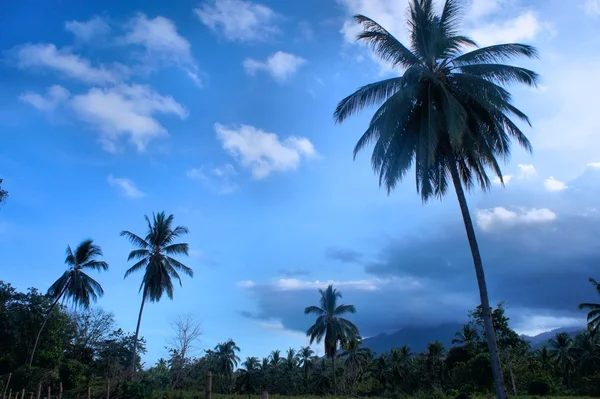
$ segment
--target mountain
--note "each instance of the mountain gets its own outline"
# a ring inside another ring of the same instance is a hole
[[[521,335],[521,338],[531,343],[531,350],[539,349],[542,345],[547,344],[549,340],[553,338],[559,333],[564,332],[573,338],[585,328],[579,327],[564,327],[545,332],[539,334],[534,336]]]
[[[455,323],[449,323],[434,327],[408,327],[391,334],[381,334],[363,339],[363,345],[378,354],[389,352],[393,348],[398,348],[404,345],[409,346],[413,352],[423,352],[427,350],[427,345],[432,342],[439,341],[448,349],[452,346],[451,342],[457,332],[461,332],[463,324]],[[545,344],[558,333],[565,332],[574,338],[583,328],[581,327],[567,327],[556,329],[538,334],[534,336],[520,335],[525,340],[530,342],[532,351]]]
[[[382,334],[363,339],[363,345],[376,353],[382,353],[389,352],[392,348],[406,345],[410,347],[413,352],[422,352],[427,350],[427,345],[432,342],[439,341],[447,348],[451,346],[451,342],[457,332],[461,331],[463,324],[455,323],[457,324],[445,324],[435,327],[407,327],[391,334]]]

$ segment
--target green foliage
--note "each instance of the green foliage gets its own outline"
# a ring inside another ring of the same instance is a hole
[[[83,364],[76,360],[71,359],[67,359],[60,365],[59,370],[59,377],[63,384],[63,389],[68,390],[75,389],[83,384],[88,368]]]

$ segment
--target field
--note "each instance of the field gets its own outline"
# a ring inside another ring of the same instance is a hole
[[[584,396],[544,396],[544,397],[528,395],[524,395],[522,396],[510,397],[516,399],[593,399],[592,397]],[[166,395],[166,398],[173,399],[204,399],[203,393],[199,392],[176,392],[175,394],[171,393],[172,396]],[[322,398],[319,396],[291,396],[269,395],[269,399],[315,399]],[[211,399],[243,399],[249,397],[246,395],[231,395],[213,394]],[[325,398],[334,399],[357,399],[356,397],[328,396]],[[421,396],[406,397],[403,399],[431,399],[425,395]],[[249,399],[261,399],[261,395],[252,395]],[[155,394],[153,397],[157,399],[161,399],[163,398],[162,394]],[[472,399],[488,399],[484,396],[480,396],[479,397],[475,397]],[[447,399],[441,397],[437,397],[434,399]],[[369,399],[379,399],[374,397]],[[453,399],[455,398],[447,397],[449,399]]]

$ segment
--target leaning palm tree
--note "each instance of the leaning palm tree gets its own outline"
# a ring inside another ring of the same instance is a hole
[[[102,249],[97,245],[93,244],[93,240],[89,239],[83,241],[76,247],[74,253],[70,246],[67,245],[65,263],[69,267],[50,287],[47,294],[54,300],[46,315],[36,338],[29,360],[29,366],[32,365],[39,339],[53,310],[61,299],[71,301],[74,306],[88,309],[91,302],[96,302],[99,297],[104,293],[102,286],[84,271],[91,270],[103,271],[108,269],[108,264],[104,261],[97,260],[102,256]]]
[[[305,309],[304,314],[315,314],[318,316],[314,324],[307,331],[307,336],[310,337],[310,343],[324,341],[324,348],[326,357],[332,358],[332,377],[334,394],[336,394],[336,375],[335,360],[339,342],[346,342],[350,339],[359,335],[358,328],[350,321],[340,316],[349,313],[355,313],[357,309],[352,305],[338,305],[337,300],[342,297],[341,293],[330,284],[326,290],[319,289],[320,297],[320,306],[310,306]]]
[[[587,320],[588,326],[592,334],[595,334],[600,327],[600,304],[596,303],[583,303],[579,305],[579,309],[588,309]],[[597,293],[600,295],[600,285],[594,278],[589,278],[589,282],[595,287]]]
[[[127,237],[138,249],[132,250],[128,257],[128,261],[134,260],[138,261],[126,271],[124,278],[144,268],[145,271],[139,291],[142,292],[142,301],[139,313],[136,330],[131,363],[131,375],[135,374],[135,367],[137,355],[137,348],[139,333],[144,306],[147,301],[159,302],[165,292],[172,301],[174,289],[172,279],[178,280],[181,287],[181,279],[178,272],[182,272],[193,278],[193,270],[174,258],[175,255],[188,255],[189,248],[187,243],[176,243],[175,240],[188,232],[187,228],[183,226],[177,226],[173,228],[174,215],[166,216],[164,212],[153,214],[153,220],[146,216],[147,230],[145,239],[129,231],[122,231],[121,236]]]
[[[354,157],[371,142],[375,142],[371,160],[373,169],[379,176],[379,183],[387,189],[388,194],[401,182],[414,164],[417,189],[424,203],[434,197],[442,198],[452,183],[457,195],[473,259],[483,311],[485,333],[489,350],[497,397],[503,399],[507,397],[492,323],[487,287],[480,253],[464,190],[478,186],[487,191],[491,185],[488,168],[503,182],[499,159],[506,160],[510,153],[512,138],[516,139],[521,146],[530,151],[532,145],[511,118],[515,117],[529,124],[529,118],[513,105],[510,93],[503,87],[510,83],[523,83],[530,86],[537,85],[538,75],[533,71],[501,63],[518,56],[537,57],[537,51],[534,47],[522,44],[503,44],[480,48],[464,53],[465,48],[476,47],[475,41],[458,33],[462,9],[460,0],[446,0],[441,15],[436,14],[433,0],[411,0],[408,21],[410,45],[407,47],[374,20],[362,15],[356,15],[355,19],[363,28],[357,39],[369,44],[377,55],[393,67],[403,72],[401,76],[366,85],[341,101],[334,112],[335,121],[340,123],[364,108],[382,104],[375,112],[367,129],[354,147]]]

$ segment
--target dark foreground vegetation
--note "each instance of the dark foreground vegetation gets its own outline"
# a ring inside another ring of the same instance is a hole
[[[135,377],[129,373],[135,335],[117,328],[112,315],[99,308],[74,313],[59,305],[51,311],[32,366],[28,365],[31,349],[40,326],[54,301],[51,296],[41,294],[35,288],[21,293],[7,283],[0,283],[0,393],[12,372],[9,389],[13,392],[36,392],[39,383],[57,393],[61,382],[65,398],[87,397],[88,385],[94,398],[106,398],[108,389],[112,398],[204,398],[205,376],[210,371],[213,375],[212,384],[214,395],[234,394],[256,396],[266,390],[272,395],[330,395],[333,391],[332,358],[318,358],[310,347],[274,351],[266,358],[249,357],[242,361],[238,358],[239,349],[233,340],[226,340],[210,350],[198,350],[199,326],[191,317],[179,317],[172,322],[173,331],[167,348],[169,355],[152,366],[141,364],[139,355],[135,357]],[[483,396],[493,392],[493,382],[482,324],[481,309],[476,309],[469,313],[470,321],[457,335],[452,347],[446,348],[438,342],[432,342],[424,353],[414,353],[406,346],[393,349],[390,353],[375,354],[362,347],[360,337],[350,336],[340,340],[341,348],[337,351],[335,373],[338,394],[346,396],[382,397],[417,396],[430,398]],[[501,304],[492,312],[506,384],[519,395],[600,395],[600,342],[591,329],[583,332],[573,339],[565,334],[558,334],[546,346],[534,351],[510,327]],[[146,352],[143,337],[136,346],[139,354]]]

